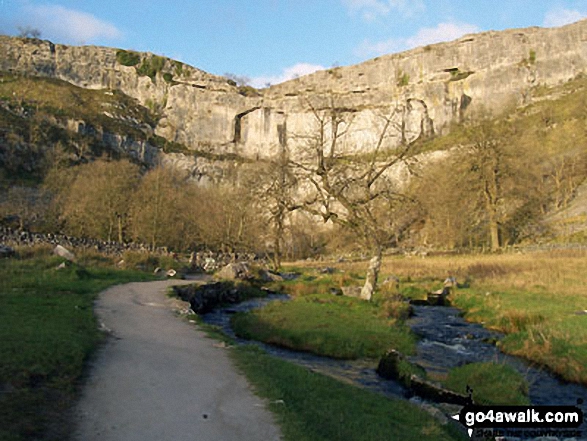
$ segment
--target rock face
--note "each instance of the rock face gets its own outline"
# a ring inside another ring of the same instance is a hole
[[[529,99],[529,90],[538,85],[556,85],[587,72],[587,20],[564,27],[552,29],[531,28],[469,35],[452,42],[432,45],[397,54],[384,56],[357,65],[326,70],[256,92],[236,87],[227,80],[168,59],[150,54],[134,54],[137,59],[125,59],[117,49],[98,47],[71,47],[40,40],[0,37],[0,69],[62,79],[82,87],[97,89],[118,89],[161,114],[155,132],[170,140],[182,143],[192,149],[220,154],[235,154],[253,159],[270,156],[284,147],[296,150],[299,137],[315,130],[316,120],[310,108],[326,108],[333,103],[354,119],[351,129],[345,138],[348,149],[355,152],[369,150],[382,130],[381,114],[389,115],[391,108],[396,109],[394,131],[389,138],[390,144],[448,130],[449,124],[476,110],[497,110],[509,104],[525,104]]]

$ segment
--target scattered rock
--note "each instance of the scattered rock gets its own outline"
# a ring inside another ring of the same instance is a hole
[[[331,295],[340,296],[344,295],[343,294],[342,288],[332,287],[329,291]]]
[[[359,286],[347,286],[341,288],[342,294],[343,295],[349,297],[360,298],[361,296],[361,292],[362,288]]]
[[[388,277],[380,284],[383,286],[387,285],[391,285],[395,286],[396,289],[399,289],[400,281],[400,279],[396,276],[393,275]]]
[[[252,275],[249,268],[248,264],[244,262],[240,262],[238,263],[231,263],[227,265],[219,271],[216,275],[217,278],[228,280],[248,280],[252,278]]]
[[[259,277],[262,282],[280,282],[284,281],[284,279],[281,275],[269,270],[261,269],[258,272]]]
[[[61,257],[62,257],[71,262],[75,262],[75,255],[70,251],[64,247],[60,245],[58,245],[54,248],[53,253]]]
[[[0,245],[0,258],[8,258],[13,257],[17,254],[16,253],[14,249],[6,245]]]

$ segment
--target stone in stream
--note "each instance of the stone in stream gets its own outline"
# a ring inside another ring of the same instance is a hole
[[[397,351],[392,349],[385,354],[380,360],[376,371],[378,375],[386,379],[393,380],[398,380],[403,381],[403,376],[401,375],[400,366],[402,362],[406,361],[404,356]]]
[[[413,393],[422,398],[437,402],[461,405],[472,404],[472,400],[471,397],[448,390],[443,387],[414,375],[410,376],[410,389]]]
[[[413,393],[421,398],[436,402],[463,405],[471,403],[471,398],[466,396],[446,389],[441,386],[424,379],[420,376],[412,373],[407,372],[406,367],[410,365],[415,369],[419,369],[419,366],[414,365],[407,360],[404,355],[395,350],[389,350],[381,359],[376,371],[379,376],[391,380],[399,381]]]
[[[440,290],[428,293],[427,297],[427,301],[429,305],[434,306],[450,306],[450,303],[447,298],[451,294],[451,289],[445,286],[442,290]]]

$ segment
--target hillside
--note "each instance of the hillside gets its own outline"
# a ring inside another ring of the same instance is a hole
[[[155,128],[157,134],[195,150],[211,149],[216,153],[240,154],[252,158],[269,155],[285,142],[293,143],[312,126],[312,116],[308,101],[315,107],[322,107],[334,100],[335,104],[355,114],[355,125],[349,142],[354,150],[368,149],[379,127],[373,122],[379,112],[388,112],[390,104],[402,108],[400,119],[412,138],[423,134],[444,133],[451,124],[482,108],[497,110],[508,104],[528,104],[530,90],[537,86],[552,86],[566,82],[587,71],[587,20],[563,27],[551,29],[531,28],[469,35],[453,42],[432,45],[402,53],[380,57],[358,65],[327,70],[260,91],[237,87],[227,80],[163,57],[99,47],[70,47],[39,40],[0,37],[0,70],[61,79],[83,88],[119,90],[136,99],[143,105],[158,109],[161,116]]]
[[[219,183],[235,176],[232,170],[256,168],[256,161],[271,158],[281,151],[297,152],[316,129],[316,111],[335,107],[341,116],[353,122],[343,140],[346,154],[357,159],[369,154],[382,130],[381,115],[394,115],[384,147],[391,150],[400,142],[414,142],[418,152],[454,151],[472,143],[470,121],[480,114],[491,118],[495,127],[511,126],[506,142],[520,149],[520,167],[527,152],[533,152],[533,178],[540,183],[530,222],[527,211],[522,222],[513,215],[525,204],[513,198],[500,210],[508,215],[511,240],[584,240],[586,206],[584,202],[587,141],[586,128],[587,20],[558,29],[535,28],[469,35],[451,43],[443,43],[377,58],[358,65],[327,70],[261,90],[236,86],[233,82],[164,57],[110,48],[62,46],[43,40],[0,37],[0,159],[5,185],[29,181],[40,183],[46,171],[56,164],[73,165],[86,163],[96,157],[129,158],[145,170],[164,163],[202,183]],[[417,156],[421,165],[431,164],[431,170],[446,166],[446,155]],[[478,226],[466,232],[482,242],[481,214],[470,212],[471,222]],[[434,216],[420,213],[413,221],[429,224]],[[447,242],[449,248],[466,239]]]

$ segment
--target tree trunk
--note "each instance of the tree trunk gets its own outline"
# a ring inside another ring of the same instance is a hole
[[[491,244],[491,250],[495,252],[499,250],[500,248],[499,233],[498,222],[496,221],[494,216],[490,216],[489,223],[490,240]]]
[[[123,243],[123,233],[122,216],[120,215],[118,215],[118,241],[119,243]]]
[[[376,289],[377,285],[378,278],[381,265],[382,255],[382,251],[380,247],[377,247],[374,255],[370,261],[365,283],[361,291],[361,299],[365,300],[370,301]]]

